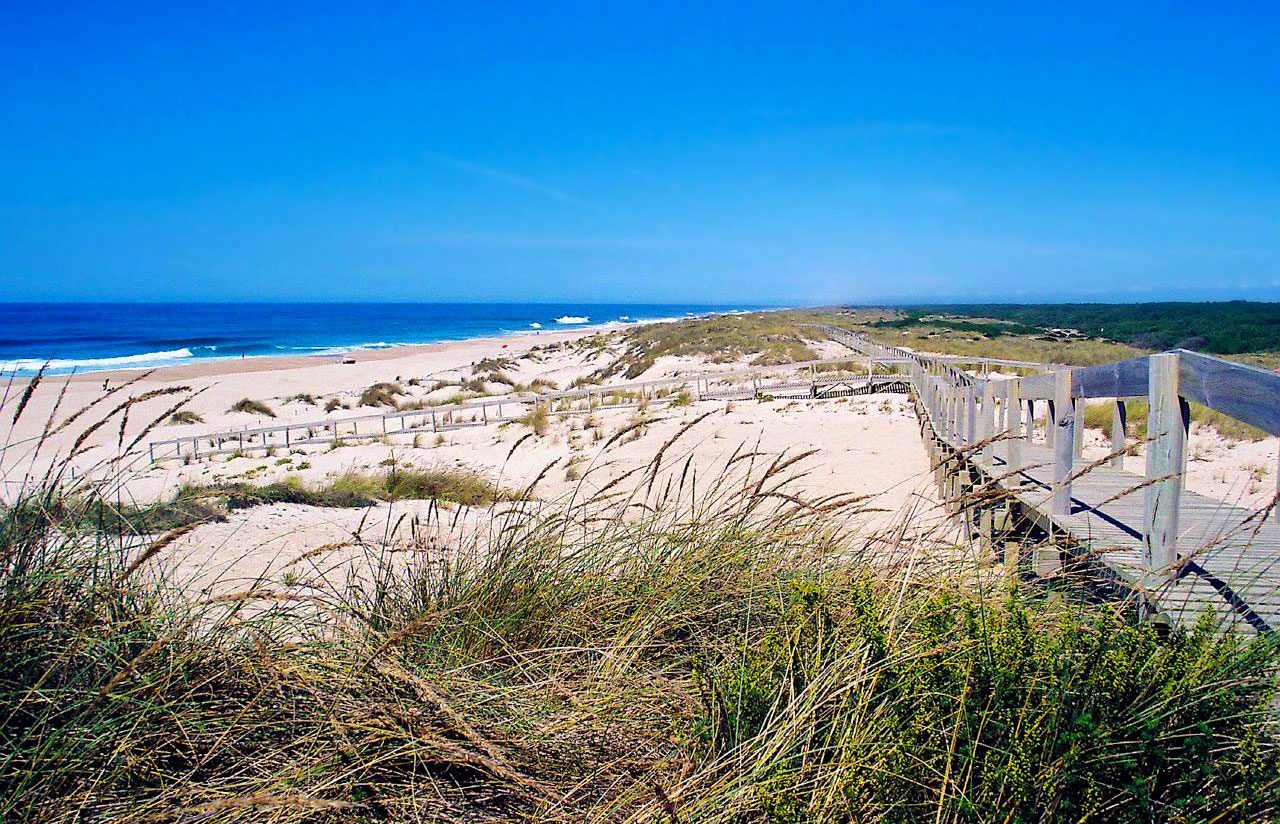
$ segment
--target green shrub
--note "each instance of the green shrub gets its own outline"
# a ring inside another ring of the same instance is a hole
[[[360,406],[374,406],[397,407],[397,397],[406,393],[400,384],[391,382],[378,382],[365,389],[361,394],[358,402]]]
[[[264,415],[270,417],[276,417],[275,413],[268,405],[263,402],[247,398],[243,398],[232,405],[228,411]]]
[[[202,423],[203,419],[200,415],[191,410],[180,410],[170,415],[168,420],[171,425],[184,425]]]
[[[549,411],[546,405],[542,403],[535,403],[531,410],[519,419],[518,422],[530,428],[539,437],[545,435],[549,428],[550,422],[549,415]]]

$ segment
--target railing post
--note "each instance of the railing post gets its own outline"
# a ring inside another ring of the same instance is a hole
[[[1070,370],[1061,370],[1055,374],[1053,409],[1054,417],[1050,431],[1057,430],[1052,434],[1053,476],[1050,512],[1054,517],[1065,518],[1070,514],[1071,492],[1071,478],[1074,450],[1074,426],[1075,412],[1072,400],[1072,375]]]
[[[1018,381],[1014,380],[1008,382],[1008,396],[1007,401],[1008,413],[1007,422],[1008,428],[1006,444],[1006,458],[1008,471],[1019,471],[1021,467],[1021,447],[1022,443],[1020,385]]]
[[[982,416],[978,434],[979,440],[985,442],[981,449],[981,459],[990,464],[992,456],[992,449],[990,441],[995,432],[996,420],[994,383],[988,380],[983,387],[982,404]]]
[[[1061,412],[1066,411],[1058,409],[1058,401],[1056,391],[1056,372],[1055,375],[1055,396],[1047,401],[1047,409],[1045,431],[1045,444],[1047,449],[1052,453],[1054,453],[1057,436],[1057,425],[1059,418]]]
[[[1072,411],[1074,423],[1072,436],[1073,444],[1073,456],[1079,459],[1082,455],[1084,440],[1085,400],[1082,398],[1075,398],[1072,402]]]
[[[1171,579],[1177,557],[1178,524],[1189,410],[1187,403],[1179,394],[1179,357],[1175,352],[1150,356],[1148,397],[1149,403],[1148,442],[1146,450],[1146,475],[1147,483],[1143,534],[1151,585],[1158,585]]]
[[[977,400],[975,387],[971,384],[966,384],[964,389],[965,409],[964,439],[966,444],[971,444],[977,441]]]
[[[1028,445],[1033,445],[1035,436],[1035,401],[1032,399],[1026,399],[1026,431],[1025,440]]]
[[[1112,410],[1111,433],[1111,449],[1113,456],[1110,462],[1114,468],[1123,468],[1124,462],[1123,451],[1126,445],[1126,416],[1127,412],[1125,402],[1120,399],[1115,399]]]

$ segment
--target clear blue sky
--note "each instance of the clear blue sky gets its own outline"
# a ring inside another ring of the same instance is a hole
[[[929,3],[491,3],[100,3],[0,2],[0,299],[609,300],[811,302],[962,299],[1280,298],[1280,4],[1271,2]]]

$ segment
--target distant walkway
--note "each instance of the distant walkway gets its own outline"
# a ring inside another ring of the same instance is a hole
[[[903,366],[908,362],[896,356],[866,358],[859,356],[816,360],[720,372],[706,372],[667,379],[587,387],[575,390],[488,396],[461,403],[432,405],[379,413],[259,427],[214,431],[185,437],[151,441],[148,448],[150,461],[207,459],[219,455],[265,453],[341,441],[375,439],[398,434],[433,433],[519,421],[540,405],[551,415],[575,414],[667,402],[686,396],[690,401],[741,400],[764,397],[825,399],[882,392],[908,393],[908,379],[902,374],[874,374],[876,366]],[[868,372],[824,374],[817,369],[848,363],[854,359],[867,363]],[[802,372],[809,371],[807,376],[762,383],[761,376],[782,371]]]

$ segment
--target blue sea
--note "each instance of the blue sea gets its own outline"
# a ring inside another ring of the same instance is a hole
[[[627,323],[769,308],[749,305],[723,306],[696,304],[611,304],[417,303],[413,304],[297,303],[0,303],[0,374],[31,375],[45,365],[50,374],[159,366],[222,358],[324,354],[511,334],[583,329],[608,323]]]

